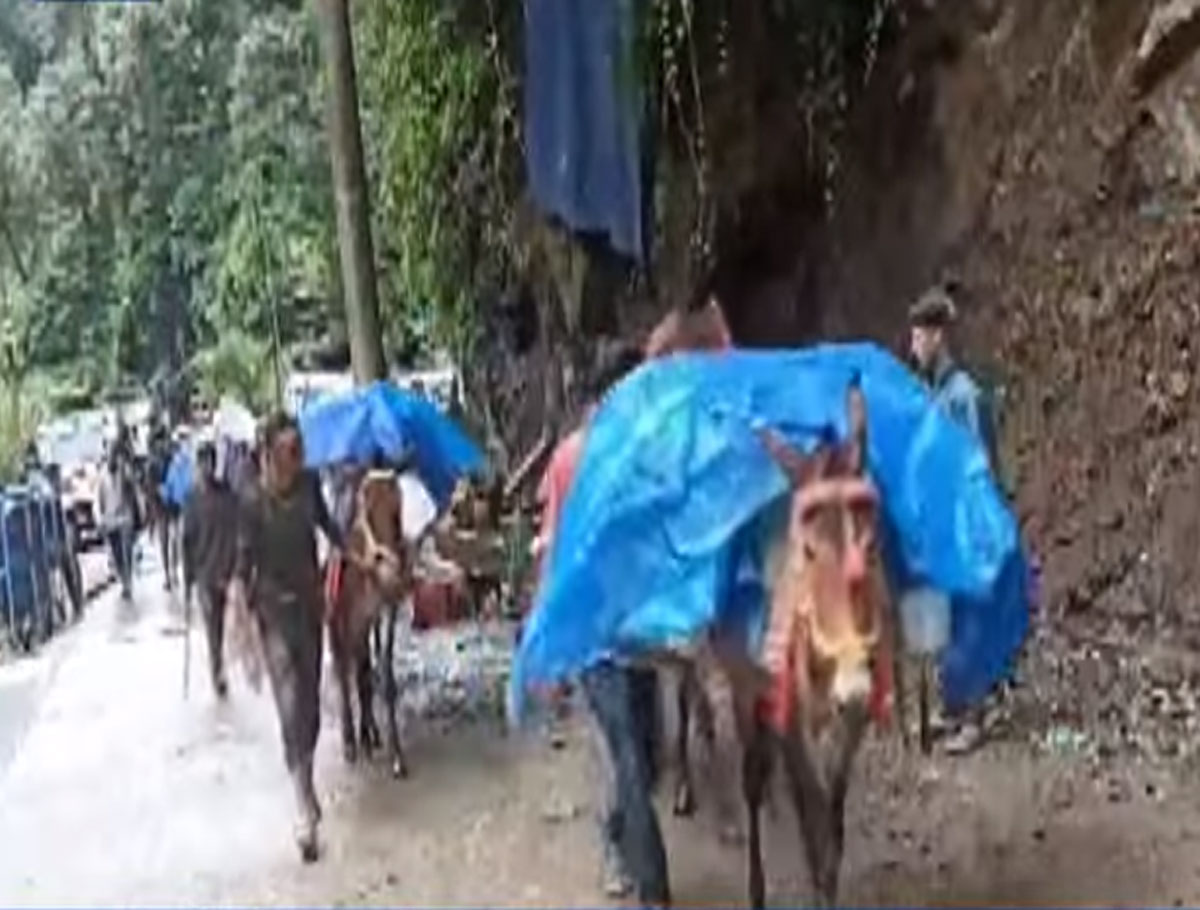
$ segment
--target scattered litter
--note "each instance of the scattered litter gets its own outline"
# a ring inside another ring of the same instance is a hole
[[[417,633],[411,633],[396,644],[395,667],[401,690],[401,703],[405,711],[424,720],[503,718],[505,695],[513,650],[513,624],[499,621],[487,623],[468,622]]]

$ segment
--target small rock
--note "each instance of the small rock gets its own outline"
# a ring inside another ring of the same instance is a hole
[[[542,821],[548,824],[562,824],[574,820],[580,816],[581,812],[580,807],[575,803],[564,800],[557,800],[544,807],[541,814]]]

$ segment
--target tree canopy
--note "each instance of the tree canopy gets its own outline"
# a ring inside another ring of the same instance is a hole
[[[260,406],[271,394],[273,332],[287,348],[344,339],[320,43],[313,0],[166,0],[146,5],[1,3],[0,8],[0,382],[16,396],[31,383],[48,392],[45,407],[133,384],[177,388],[181,378],[213,394],[231,391]],[[519,110],[522,10],[519,0],[450,4],[433,0],[359,0],[351,7],[384,337],[394,359],[410,363],[440,348],[461,359],[483,338],[481,308],[521,285],[530,262],[528,238],[517,223],[523,180]],[[722,211],[739,212],[748,173],[766,181],[763,149],[795,146],[770,160],[805,158],[807,170],[824,176],[837,165],[830,142],[850,83],[869,68],[888,0],[780,0],[760,5],[718,0],[644,0],[639,42],[621,68],[646,84],[656,138],[655,265],[666,276],[686,258],[685,278],[720,256]]]

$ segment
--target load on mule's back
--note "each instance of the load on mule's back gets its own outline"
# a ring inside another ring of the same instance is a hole
[[[732,351],[720,356],[695,355],[647,364],[616,388],[593,418],[570,497],[558,526],[557,542],[514,665],[513,696],[547,685],[613,655],[626,660],[668,654],[693,659],[702,683],[719,682],[743,750],[742,790],[751,818],[750,884],[755,904],[764,900],[756,815],[771,760],[778,754],[791,780],[818,898],[834,901],[843,842],[842,814],[850,767],[876,694],[885,706],[891,625],[877,530],[885,521],[896,542],[888,572],[942,586],[956,603],[951,651],[957,674],[942,677],[965,698],[977,698],[1001,677],[1023,641],[1025,610],[1021,551],[1014,518],[989,477],[979,475],[979,445],[948,422],[904,365],[874,345],[827,345],[807,351]],[[577,622],[577,604],[587,597],[589,623]]]

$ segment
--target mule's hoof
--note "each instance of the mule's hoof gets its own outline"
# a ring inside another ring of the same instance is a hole
[[[306,840],[298,843],[298,847],[302,861],[306,864],[313,864],[318,860],[319,856],[318,846],[315,839],[310,841]]]
[[[381,740],[379,732],[375,729],[370,727],[363,727],[360,732],[360,745],[365,755],[369,757],[381,746]]]
[[[319,857],[319,849],[316,828],[315,824],[305,823],[298,827],[296,834],[296,843],[302,862],[309,864],[315,863]]]
[[[690,817],[694,814],[696,807],[694,795],[691,787],[687,785],[682,785],[677,788],[674,803],[673,810],[675,817]]]
[[[403,758],[395,756],[392,760],[392,765],[391,769],[394,779],[406,779],[409,775],[409,770],[407,764]]]

